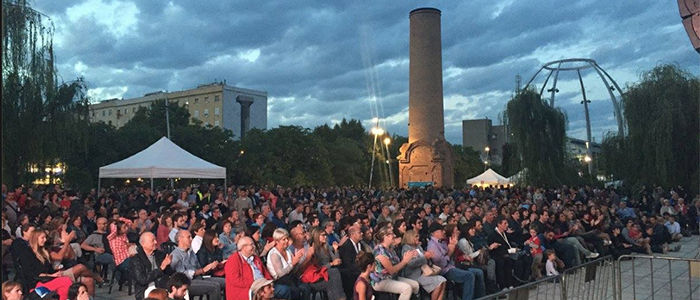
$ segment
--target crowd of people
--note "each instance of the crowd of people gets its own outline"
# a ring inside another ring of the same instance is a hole
[[[94,190],[82,193],[57,186],[28,188],[19,185],[10,190],[2,185],[3,269],[12,268],[14,277],[3,271],[2,299],[23,299],[44,290],[56,294],[60,300],[94,298],[96,285],[134,284],[135,299],[180,299],[203,295],[210,299],[310,299],[319,292],[328,300],[356,299],[367,300],[396,294],[399,300],[415,298],[444,299],[450,291],[465,300],[474,299],[561,272],[590,260],[609,255],[616,257],[632,253],[665,253],[679,250],[678,240],[698,232],[700,195],[690,195],[680,186],[667,191],[657,186],[625,194],[616,188],[596,188],[591,186],[550,188],[516,187],[390,189],[345,187],[319,188],[247,187],[204,185],[174,189],[164,186],[154,191],[149,187]],[[100,274],[112,275],[108,282]]]

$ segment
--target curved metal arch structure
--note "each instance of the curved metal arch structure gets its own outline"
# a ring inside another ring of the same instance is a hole
[[[591,101],[587,99],[584,83],[581,74],[581,70],[592,69],[595,71],[605,86],[608,93],[614,109],[614,113],[618,127],[618,136],[624,137],[626,130],[622,109],[614,92],[616,91],[621,101],[622,97],[622,90],[613,78],[592,59],[582,58],[572,58],[548,62],[541,67],[528,82],[525,86],[526,89],[544,69],[549,72],[539,92],[541,98],[551,78],[553,84],[546,91],[551,93],[550,96],[549,106],[554,107],[556,95],[558,91],[557,84],[560,72],[575,71],[580,83],[581,91],[583,99],[581,102],[584,106],[586,123],[587,141],[587,157],[592,159],[591,147],[592,143],[591,125],[588,106]],[[593,174],[593,163],[588,164],[589,173]]]
[[[552,86],[546,91],[551,93],[549,105],[554,107],[557,90],[557,83],[560,71],[576,71],[580,83],[583,99],[582,103],[585,109],[588,139],[591,143],[590,120],[588,112],[588,104],[586,104],[591,102],[586,98],[584,83],[581,74],[581,70],[592,68],[598,75],[607,90],[614,109],[614,113],[618,127],[618,135],[622,137],[626,132],[626,127],[621,106],[614,92],[617,91],[620,99],[622,99],[622,90],[613,78],[592,59],[582,58],[565,59],[552,61],[545,64],[535,73],[525,86],[526,89],[543,70],[549,71],[547,76],[540,90],[539,95],[542,96],[551,78],[552,80]]]

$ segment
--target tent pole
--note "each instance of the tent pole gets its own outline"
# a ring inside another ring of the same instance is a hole
[[[153,193],[154,189],[154,185],[153,178],[151,178],[151,190]]]
[[[98,199],[94,199],[97,201],[99,198],[101,194],[100,185],[101,182],[100,181],[101,178],[98,175],[98,180],[97,195]]]

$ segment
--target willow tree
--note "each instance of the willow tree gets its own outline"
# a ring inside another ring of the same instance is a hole
[[[53,47],[52,43],[54,30],[50,18],[31,8],[26,0],[2,0],[2,84],[2,166],[3,177],[7,183],[25,182],[31,178],[26,176],[29,163],[49,164],[55,161],[68,145],[64,133],[68,132],[67,115],[74,114],[76,92],[83,87],[82,83],[62,85],[60,90],[57,86]]]
[[[508,102],[505,116],[509,127],[508,131],[512,133],[511,140],[517,150],[515,157],[520,161],[514,164],[528,169],[525,179],[526,183],[536,185],[557,186],[563,184],[570,183],[572,169],[567,166],[567,154],[565,149],[566,139],[566,129],[567,117],[561,110],[548,106],[534,90],[528,89],[519,92]]]
[[[624,179],[629,187],[656,184],[668,187],[681,185],[694,191],[698,191],[700,156],[698,151],[700,137],[698,120],[700,96],[700,80],[677,66],[665,64],[643,73],[639,83],[628,86],[622,102],[628,127],[628,136],[621,138],[612,136],[605,139],[603,143],[606,166],[606,171],[617,179]]]

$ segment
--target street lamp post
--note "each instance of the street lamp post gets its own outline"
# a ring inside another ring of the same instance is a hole
[[[490,151],[490,147],[486,146],[484,149],[486,153],[485,159],[484,162],[485,166],[484,170],[486,170],[489,163],[489,157]]]
[[[371,186],[373,175],[374,163],[376,156],[375,152],[376,150],[376,146],[378,137],[384,134],[384,130],[377,126],[371,129],[371,133],[374,135],[374,139],[372,155],[371,169],[370,171],[369,182],[368,187],[371,188]]]
[[[392,168],[390,163],[391,161],[391,157],[389,149],[389,146],[391,142],[391,139],[388,137],[387,136],[384,140],[385,150],[386,148],[387,160],[387,166],[389,170],[389,175],[391,183],[391,185],[392,187],[394,182]]]

